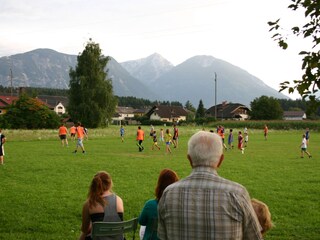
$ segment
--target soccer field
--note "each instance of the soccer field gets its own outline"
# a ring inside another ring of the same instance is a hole
[[[87,152],[74,154],[75,142],[69,139],[69,147],[61,147],[57,130],[4,130],[7,140],[5,147],[5,164],[0,167],[1,182],[0,187],[0,239],[12,240],[23,239],[77,239],[80,234],[82,204],[85,201],[91,179],[97,171],[104,170],[110,173],[113,179],[115,193],[123,199],[125,209],[124,218],[129,219],[139,214],[146,200],[154,197],[154,190],[159,172],[164,168],[171,168],[182,178],[188,175],[191,169],[186,158],[187,142],[191,135],[203,128],[197,127],[179,127],[179,147],[172,150],[172,154],[166,154],[164,144],[160,143],[161,150],[151,150],[152,140],[149,136],[149,126],[143,126],[146,136],[143,152],[139,152],[135,142],[136,126],[126,126],[125,142],[120,141],[119,126],[112,126],[106,129],[89,129],[89,139],[83,142]],[[320,210],[319,199],[320,179],[319,175],[320,167],[318,145],[320,138],[319,133],[311,131],[309,148],[312,158],[300,158],[300,144],[303,131],[279,131],[269,130],[268,140],[264,141],[263,130],[249,130],[249,143],[243,155],[236,147],[237,132],[244,129],[234,129],[235,148],[225,152],[225,160],[218,171],[219,175],[242,184],[248,189],[250,196],[265,202],[269,206],[275,226],[267,235],[265,239],[320,239]],[[156,126],[157,134],[161,128]]]

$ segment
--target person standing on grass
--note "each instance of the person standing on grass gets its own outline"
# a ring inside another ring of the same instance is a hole
[[[200,131],[192,136],[188,142],[188,153],[187,157],[192,168],[191,174],[185,178],[168,186],[164,191],[158,205],[158,238],[162,240],[169,240],[188,239],[197,240],[209,239],[222,240],[229,239],[262,240],[261,227],[253,208],[249,194],[245,187],[235,182],[223,178],[218,175],[217,170],[221,165],[224,158],[221,137],[215,133]]]
[[[244,135],[244,147],[247,147],[249,138],[248,133],[249,132],[245,132]]]
[[[268,127],[265,123],[264,130],[264,136],[265,140],[267,140],[268,132]]]
[[[75,140],[76,132],[76,128],[74,124],[70,129],[70,135],[72,140]]]
[[[172,141],[172,134],[171,136],[170,131],[168,128],[166,131],[165,137],[166,149],[166,153],[170,153],[172,152],[170,146],[170,145]]]
[[[0,127],[0,165],[3,165],[4,163],[4,143],[6,142],[6,138],[4,134],[3,135],[2,130]]]
[[[137,142],[137,146],[139,147],[139,152],[141,152],[144,150],[144,146],[143,148],[142,144],[144,140],[144,136],[145,138],[144,132],[141,128],[141,126],[138,126],[137,134],[136,138]]]
[[[154,150],[154,147],[158,148],[158,150],[160,150],[160,146],[159,148],[157,138],[156,131],[154,131],[153,134],[153,139],[152,150]]]
[[[61,145],[64,147],[65,144],[68,148],[68,142],[67,137],[68,131],[64,124],[62,123],[59,128],[59,137],[61,141]]]
[[[306,136],[304,133],[302,136],[302,141],[300,145],[301,151],[301,158],[304,158],[304,153],[306,153],[310,159],[312,157],[311,155],[307,150],[307,143]]]
[[[81,234],[79,240],[91,240],[91,233],[92,223],[104,221],[105,222],[119,222],[123,221],[124,208],[123,205],[123,200],[118,196],[112,192],[112,188],[113,184],[110,174],[104,171],[99,171],[93,178],[89,190],[87,199],[83,205],[82,212],[82,217]],[[119,236],[115,236],[111,239],[118,240],[122,240],[124,235],[120,234]],[[111,238],[102,238],[105,239],[109,239]]]
[[[242,134],[240,130],[238,133],[238,149],[241,150],[242,154],[244,154],[243,139],[244,141]]]
[[[234,142],[233,133],[233,129],[231,129],[229,130],[228,143],[229,149],[233,149],[233,140]]]
[[[172,142],[174,146],[174,148],[177,148],[178,147],[178,143],[179,131],[177,126],[176,125],[175,123],[174,125]]]
[[[160,141],[161,143],[164,142],[164,131],[162,127],[160,130]]]
[[[139,223],[141,226],[141,228],[145,228],[143,236],[139,236],[141,240],[158,240],[157,233],[157,225],[156,225],[158,218],[158,203],[166,187],[173,183],[178,181],[179,180],[178,176],[173,170],[169,169],[163,169],[160,173],[155,190],[155,199],[148,200],[145,204],[142,210],[138,219]],[[140,232],[141,234],[141,230],[140,228]]]
[[[120,137],[122,142],[124,142],[124,140],[125,130],[123,126],[121,124],[120,129]]]
[[[75,153],[77,153],[78,148],[80,147],[82,149],[82,153],[85,153],[85,147],[84,149],[83,139],[85,135],[85,133],[84,129],[79,121],[76,126],[77,141],[76,148],[74,152]]]
[[[305,134],[305,138],[306,138],[307,145],[309,145],[309,141],[310,135],[309,128],[306,128]]]

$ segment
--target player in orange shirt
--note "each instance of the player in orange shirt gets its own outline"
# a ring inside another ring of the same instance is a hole
[[[75,153],[77,153],[78,147],[81,147],[82,151],[82,153],[85,153],[85,149],[83,143],[83,139],[85,135],[85,132],[83,127],[82,127],[80,122],[78,122],[76,126],[77,142],[76,148],[74,152]]]
[[[139,146],[139,152],[140,152],[144,150],[144,146],[143,148],[142,143],[144,139],[144,132],[139,125],[137,132],[137,138],[136,136],[137,143],[138,148]]]
[[[59,137],[61,141],[62,146],[66,145],[68,148],[68,144],[67,137],[68,131],[66,127],[65,127],[63,123],[62,123],[59,128]]]
[[[70,135],[72,140],[75,140],[76,131],[76,127],[73,125],[70,129]]]

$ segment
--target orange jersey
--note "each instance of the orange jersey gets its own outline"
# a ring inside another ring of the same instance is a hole
[[[59,135],[67,135],[67,131],[68,132],[66,127],[65,126],[61,126],[59,129]]]
[[[144,140],[144,131],[140,129],[137,131],[137,136],[136,140]]]
[[[77,138],[82,139],[84,136],[84,128],[80,126],[79,126],[76,128]]]
[[[76,132],[76,127],[74,126],[73,125],[70,129],[70,133],[73,134],[77,133]]]

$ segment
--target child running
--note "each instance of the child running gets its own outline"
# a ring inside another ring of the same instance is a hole
[[[241,150],[242,154],[244,154],[243,141],[243,137],[241,131],[239,131],[238,136],[238,149]]]
[[[307,150],[307,143],[306,136],[304,133],[302,136],[302,141],[300,145],[301,151],[301,158],[304,158],[304,153],[306,153],[310,159],[312,157],[311,155]]]
[[[160,147],[158,145],[156,131],[154,131],[153,134],[153,141],[152,150],[154,150],[154,147],[158,148],[159,151],[160,149]]]
[[[122,142],[124,142],[124,138],[125,130],[123,126],[121,124],[120,131],[120,137]]]
[[[172,134],[171,136],[170,132],[168,128],[166,131],[165,137],[166,147],[166,153],[171,153],[171,150],[170,145],[172,141]]]

